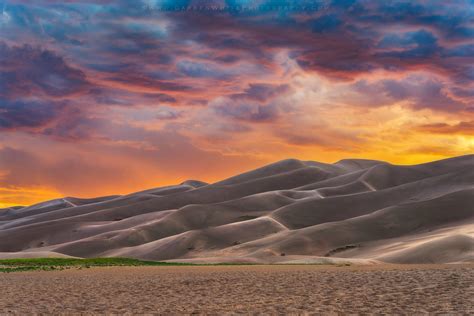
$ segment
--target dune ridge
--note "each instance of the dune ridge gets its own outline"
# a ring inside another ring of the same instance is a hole
[[[374,160],[346,159],[333,164],[287,159],[211,184],[191,179],[176,185],[152,189],[121,196],[110,196],[87,199],[67,197],[26,207],[16,207],[0,210],[0,258],[47,256],[102,257],[120,256],[140,259],[206,263],[217,262],[294,263],[314,263],[349,262],[367,264],[380,262],[395,263],[457,263],[474,261],[474,154],[411,166],[402,166]]]

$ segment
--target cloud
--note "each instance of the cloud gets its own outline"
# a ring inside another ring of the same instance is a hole
[[[430,32],[422,29],[414,32],[408,32],[401,35],[397,33],[393,34],[386,34],[378,44],[378,48],[387,49],[392,49],[386,52],[376,53],[375,56],[382,57],[411,58],[428,58],[440,53],[441,51],[437,43],[437,38]]]
[[[363,143],[362,139],[358,139],[357,137],[334,131],[326,127],[326,131],[323,133],[318,133],[318,130],[308,128],[305,132],[295,131],[276,131],[275,134],[280,140],[284,140],[287,144],[295,146],[308,147],[312,148],[317,147],[323,148],[326,150],[342,150],[345,152],[356,152],[361,150]]]
[[[4,99],[11,99],[19,97],[23,98],[29,96],[66,97],[86,92],[90,87],[85,75],[81,70],[71,67],[65,62],[63,58],[51,51],[27,45],[19,46],[9,46],[3,42],[0,42],[0,97]]]
[[[163,93],[131,92],[126,90],[114,88],[108,88],[102,87],[91,90],[90,97],[92,101],[98,104],[105,105],[116,106],[114,105],[123,106],[127,106],[132,107],[138,105],[152,105],[169,104],[173,104],[177,103],[177,99],[169,94]]]
[[[150,65],[167,67],[191,57],[194,48],[205,51],[211,60],[232,64],[239,60],[252,60],[272,64],[274,49],[289,49],[299,64],[307,70],[321,71],[335,77],[348,78],[367,73],[379,68],[389,69],[405,69],[420,66],[433,65],[440,72],[458,73],[452,64],[433,58],[446,51],[444,58],[460,57],[472,60],[472,56],[461,53],[473,43],[461,43],[472,40],[473,34],[471,4],[468,0],[448,3],[439,1],[423,2],[395,1],[375,3],[352,1],[261,1],[257,3],[239,2],[238,6],[255,6],[254,11],[239,10],[222,11],[202,10],[188,14],[177,11],[162,11],[167,3],[159,1],[116,2],[101,6],[94,5],[94,1],[83,2],[81,6],[70,4],[59,5],[45,1],[40,1],[31,6],[15,5],[6,6],[6,12],[13,17],[8,25],[15,25],[15,31],[34,32],[35,36],[51,37],[62,44],[73,43],[94,52],[88,58],[108,58],[119,64],[125,60],[131,64],[143,61]],[[210,76],[214,72],[206,64],[193,61],[194,65],[180,64],[184,74],[192,76]],[[295,10],[275,10],[266,8],[299,7]],[[211,7],[210,2],[200,3],[202,7]],[[194,1],[185,1],[185,5],[193,5]],[[68,23],[67,18],[71,18],[75,23]],[[221,5],[234,5],[221,1]],[[96,20],[89,17],[101,16]],[[75,54],[80,60],[81,54]]]
[[[410,104],[415,108],[429,108],[444,111],[456,111],[464,108],[463,104],[449,97],[443,89],[444,87],[442,83],[434,80],[423,80],[414,82],[408,81],[386,80],[382,82],[383,87],[388,95],[396,100],[409,100]]]
[[[453,87],[449,90],[457,96],[463,98],[472,99],[470,100],[474,99],[474,89],[465,88],[461,87]]]
[[[411,107],[415,109],[430,109],[445,112],[459,112],[465,109],[469,104],[451,97],[445,83],[435,77],[431,78],[425,75],[415,74],[401,79],[384,79],[372,82],[368,82],[364,80],[358,81],[352,84],[352,88],[355,92],[359,93],[362,99],[366,98],[368,102],[360,101],[360,105],[379,106],[389,105],[399,102],[405,102]]]
[[[462,121],[456,124],[438,123],[432,123],[418,126],[418,130],[425,132],[436,134],[457,134],[474,136],[474,121]]]
[[[23,100],[10,101],[8,100],[0,100],[0,130],[31,130],[31,129],[43,127],[55,120],[59,115],[59,114],[65,107],[65,102],[59,102],[30,99],[30,100],[25,99]]]
[[[183,117],[183,111],[178,111],[171,108],[162,108],[158,110],[156,115],[155,117],[160,120],[175,120],[179,118]]]
[[[177,63],[177,69],[183,74],[190,77],[195,78],[209,78],[216,79],[227,80],[233,75],[225,69],[218,68],[218,67],[209,63],[201,63],[184,60]]]
[[[229,54],[225,54],[227,55],[218,56],[214,59],[217,61],[226,64],[232,64],[240,60],[240,57],[236,55]]]
[[[145,74],[135,73],[119,73],[109,76],[105,78],[106,80],[120,84],[121,88],[126,90],[138,92],[159,93],[159,91],[166,91],[170,92],[175,91],[188,91],[195,90],[191,86],[177,82],[173,81],[164,80],[156,79]]]
[[[29,148],[17,148],[18,142],[0,147],[0,186],[29,188],[39,186],[51,188],[63,195],[96,196],[103,194],[127,193],[156,186],[180,183],[189,177],[211,181],[217,180],[262,164],[261,160],[255,157],[234,155],[227,157],[218,152],[202,150],[193,145],[188,138],[171,129],[152,131],[141,128],[113,124],[107,127],[109,139],[97,140],[85,143],[69,142],[51,142],[45,135],[35,135]],[[211,174],[209,171],[209,165],[213,166]],[[46,143],[48,150],[42,150]],[[194,163],[189,163],[191,157]]]
[[[311,22],[312,31],[316,33],[325,33],[335,31],[340,27],[343,22],[339,19],[337,15],[333,14],[327,14],[329,15],[324,15],[315,19]]]
[[[89,117],[78,108],[70,108],[62,117],[62,118],[53,125],[42,130],[40,133],[56,140],[63,141],[75,142],[105,139],[108,137],[101,134],[98,134],[103,127],[109,125],[109,121],[102,118]]]
[[[255,83],[249,83],[247,87],[241,93],[231,94],[227,96],[216,98],[209,103],[210,111],[210,116],[217,116],[218,118],[251,123],[263,123],[274,122],[279,119],[284,115],[290,112],[292,107],[282,98],[292,92],[289,84],[277,84]]]
[[[274,103],[271,103],[264,105],[258,103],[245,101],[241,102],[237,101],[237,102],[224,98],[225,99],[220,99],[213,102],[212,108],[217,115],[226,118],[233,119],[239,121],[244,121],[256,123],[272,122],[278,119],[282,114],[282,108],[278,105]]]
[[[11,158],[3,171],[10,172],[9,183],[21,178],[24,185],[43,182],[56,188],[74,189],[63,180],[80,183],[73,188],[84,193],[83,187],[94,186],[93,175],[113,179],[105,184],[112,191],[118,183],[130,190],[156,183],[172,182],[181,176],[202,176],[206,180],[255,166],[258,157],[268,161],[298,155],[311,159],[318,157],[328,160],[353,153],[408,162],[423,156],[416,146],[422,136],[427,148],[440,154],[448,141],[458,137],[461,141],[444,153],[458,153],[469,150],[472,123],[474,71],[472,1],[416,1],[400,0],[375,2],[359,0],[326,1],[264,0],[212,1],[216,5],[229,5],[232,9],[184,11],[163,9],[178,3],[171,1],[99,1],[0,0],[0,142],[15,150],[0,153]],[[178,4],[207,6],[211,2],[190,0]],[[15,159],[22,164],[30,164],[24,174]],[[243,10],[239,6],[253,6],[253,10]],[[35,180],[28,183],[27,173]],[[209,172],[209,165],[217,170]]]
[[[404,155],[411,154],[419,154],[436,156],[441,157],[452,157],[465,154],[465,152],[456,148],[455,146],[432,145],[422,145],[420,146],[415,146],[407,149],[400,153]]]
[[[290,86],[287,84],[281,84],[277,85],[260,83],[250,83],[248,87],[241,93],[231,95],[230,97],[235,100],[241,100],[245,99],[254,101],[265,102],[287,93],[290,91]]]

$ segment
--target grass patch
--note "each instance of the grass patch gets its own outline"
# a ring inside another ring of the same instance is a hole
[[[93,258],[87,259],[65,258],[28,258],[26,259],[6,259],[0,260],[0,272],[17,272],[24,271],[43,270],[47,271],[56,270],[61,270],[69,268],[82,268],[99,267],[122,266],[167,266],[190,265],[194,264],[182,263],[171,263],[165,262],[147,261],[128,258]]]
[[[267,264],[257,263],[247,263],[243,262],[237,263],[216,263],[202,264],[190,263],[170,262],[150,261],[127,258],[88,258],[84,259],[68,258],[26,258],[24,259],[0,259],[0,273],[35,271],[56,271],[74,268],[79,269],[85,269],[93,267],[135,266],[237,266],[260,265],[302,265],[301,263],[297,263],[293,264],[289,263],[282,264],[282,263]],[[322,263],[311,263],[303,265],[332,265],[334,264]],[[345,263],[336,266],[350,265]]]
[[[357,248],[358,246],[359,245],[354,245],[350,244],[352,245],[347,245],[337,248],[334,249],[330,251],[323,256],[327,257],[330,257],[335,254],[348,250]]]
[[[128,258],[88,258],[84,259],[68,258],[24,258],[20,259],[0,259],[0,273],[30,271],[51,271],[68,269],[72,268],[83,269],[94,267],[132,266],[220,266],[243,265],[256,265],[253,263],[224,263],[202,264],[171,262],[148,261]]]

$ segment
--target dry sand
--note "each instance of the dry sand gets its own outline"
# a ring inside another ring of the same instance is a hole
[[[57,314],[62,313],[106,313],[213,314],[255,313],[260,314],[316,313],[333,314],[337,313],[416,314],[434,313],[455,314],[474,314],[474,264],[457,265],[382,265],[339,267],[319,266],[223,266],[189,267],[119,267],[49,272],[33,272],[0,274],[1,293],[0,298],[0,313],[28,314],[35,313]]]
[[[112,196],[93,199],[64,198],[22,208],[11,208],[0,212],[0,258],[46,256],[103,257],[128,257],[151,260],[184,260],[200,262],[247,262],[270,263],[298,260],[302,262],[325,262],[339,258],[353,262],[426,263],[447,263],[474,262],[474,154],[413,166],[398,166],[379,161],[354,159],[329,164],[291,159],[282,161],[212,184],[195,181],[186,181],[179,185],[153,189],[122,196]]]

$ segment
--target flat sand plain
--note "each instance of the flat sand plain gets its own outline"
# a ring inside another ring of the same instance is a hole
[[[343,267],[306,265],[242,266],[134,267],[93,268],[80,270],[74,269],[50,272],[44,271],[0,274],[0,283],[2,290],[0,297],[0,314],[62,313],[71,314],[77,313],[166,314],[237,314],[260,313],[265,314],[360,313],[421,314],[427,313],[474,314],[474,264],[457,265],[393,265],[347,266]]]

